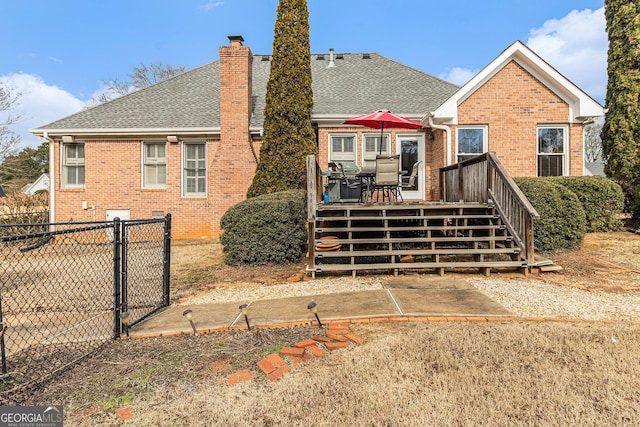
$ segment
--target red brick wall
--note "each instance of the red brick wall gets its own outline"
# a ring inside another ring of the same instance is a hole
[[[583,167],[583,124],[569,124],[569,105],[551,91],[513,60],[475,92],[458,107],[458,125],[488,125],[488,151],[494,151],[509,173],[515,177],[536,176],[537,125],[567,125],[569,130],[569,162],[571,175],[582,175]],[[455,141],[455,126],[452,132],[453,146],[453,154],[457,152]]]
[[[252,141],[249,131],[249,121],[251,114],[251,74],[252,56],[249,48],[238,42],[232,42],[230,46],[220,47],[221,139],[188,138],[206,143],[207,169],[207,195],[202,197],[182,197],[182,143],[166,143],[167,153],[167,187],[162,189],[142,189],[142,139],[76,141],[85,143],[85,189],[62,189],[60,183],[60,166],[54,171],[56,191],[55,202],[55,221],[78,221],[105,220],[106,210],[117,209],[130,210],[131,218],[150,218],[153,210],[172,214],[173,236],[184,238],[220,237],[220,218],[232,206],[245,199],[247,190],[255,173],[256,159],[260,149],[260,140]],[[55,164],[60,165],[60,143],[56,142]],[[88,210],[82,208],[82,201],[87,201]]]

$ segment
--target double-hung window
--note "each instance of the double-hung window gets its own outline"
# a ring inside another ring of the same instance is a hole
[[[383,134],[381,138],[380,133],[375,134],[364,134],[363,151],[363,167],[374,167],[376,164],[376,155],[381,154],[390,154],[390,145],[388,142],[389,138],[389,134]]]
[[[567,160],[566,156],[567,148],[567,128],[563,126],[539,126],[537,129],[537,176],[564,176],[567,170],[566,165]]]
[[[206,196],[206,178],[207,174],[206,159],[206,144],[202,142],[183,143],[183,196]]]
[[[62,144],[62,167],[61,176],[62,187],[67,188],[83,188],[85,184],[85,163],[84,144],[80,143],[75,143],[71,144]]]
[[[457,162],[461,162],[472,158],[486,152],[486,140],[487,130],[486,126],[459,126],[457,129]]]
[[[143,188],[165,188],[167,175],[166,164],[166,144],[163,142],[145,142],[143,145]]]
[[[349,161],[350,162],[356,162],[355,143],[356,134],[335,134],[330,136],[330,147],[329,160],[336,163]]]

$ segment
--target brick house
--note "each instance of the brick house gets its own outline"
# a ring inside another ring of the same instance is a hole
[[[263,112],[271,55],[254,55],[241,36],[229,36],[230,44],[219,48],[219,60],[125,96],[31,130],[34,135],[50,140],[50,209],[52,222],[102,220],[116,216],[123,218],[145,218],[172,213],[174,237],[218,237],[220,217],[231,206],[245,199],[258,159],[262,137]],[[314,100],[313,123],[317,130],[320,166],[325,168],[330,160],[350,160],[361,166],[372,164],[378,151],[410,154],[405,161],[422,160],[417,187],[403,194],[404,200],[438,200],[438,172],[439,168],[487,151],[494,151],[512,176],[561,175],[584,175],[583,122],[603,114],[603,107],[519,41],[510,46],[465,85],[459,87],[375,53],[343,53],[313,54],[311,59]],[[396,114],[425,123],[422,130],[386,129],[381,142],[379,130],[343,125],[344,119],[386,108]]]

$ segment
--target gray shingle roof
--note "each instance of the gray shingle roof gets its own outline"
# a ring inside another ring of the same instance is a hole
[[[335,67],[329,68],[329,55],[323,55],[325,60],[318,60],[318,55],[312,55],[312,86],[314,97],[313,115],[354,116],[386,108],[399,115],[420,117],[435,109],[458,90],[458,86],[394,61],[375,53],[367,54],[337,54],[343,59],[335,59]],[[215,61],[172,78],[111,101],[82,111],[49,124],[38,127],[34,131],[46,131],[84,129],[154,129],[219,128],[219,61]],[[254,110],[251,127],[262,127],[267,80],[269,76],[270,62],[265,55],[255,54],[253,64],[253,88]]]

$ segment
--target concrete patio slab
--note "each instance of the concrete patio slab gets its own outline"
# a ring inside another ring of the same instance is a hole
[[[413,316],[506,316],[512,315],[506,309],[477,290],[455,289],[393,289],[391,292],[404,315]]]
[[[340,293],[257,301],[250,304],[248,310],[248,316],[251,324],[273,324],[288,323],[309,320],[316,321],[315,317],[307,308],[308,303],[313,300],[317,305],[318,315],[321,321],[350,318],[375,317],[381,317],[400,314],[386,290],[375,290],[359,292]],[[244,317],[237,320],[236,325],[244,325]]]
[[[131,328],[130,332],[130,336],[154,334],[166,334],[182,332],[186,334],[193,332],[191,326],[187,319],[183,316],[183,312],[188,309],[192,309],[193,320],[194,324],[198,330],[227,327],[233,323],[239,313],[238,303],[223,303],[221,304],[208,304],[189,306],[170,306]]]
[[[254,301],[249,303],[247,315],[251,326],[274,326],[316,321],[315,317],[307,308],[309,301],[315,301],[321,322],[335,320],[402,317],[430,317],[434,316],[451,317],[491,317],[512,316],[507,310],[462,280],[447,278],[425,279],[407,276],[390,282],[387,289],[381,289]],[[191,326],[183,315],[184,310],[191,309],[193,314],[193,320],[198,331],[206,331],[231,327],[246,327],[245,320],[241,314],[237,303],[222,303],[188,306],[170,306],[130,329],[131,336],[154,336],[192,333]]]

